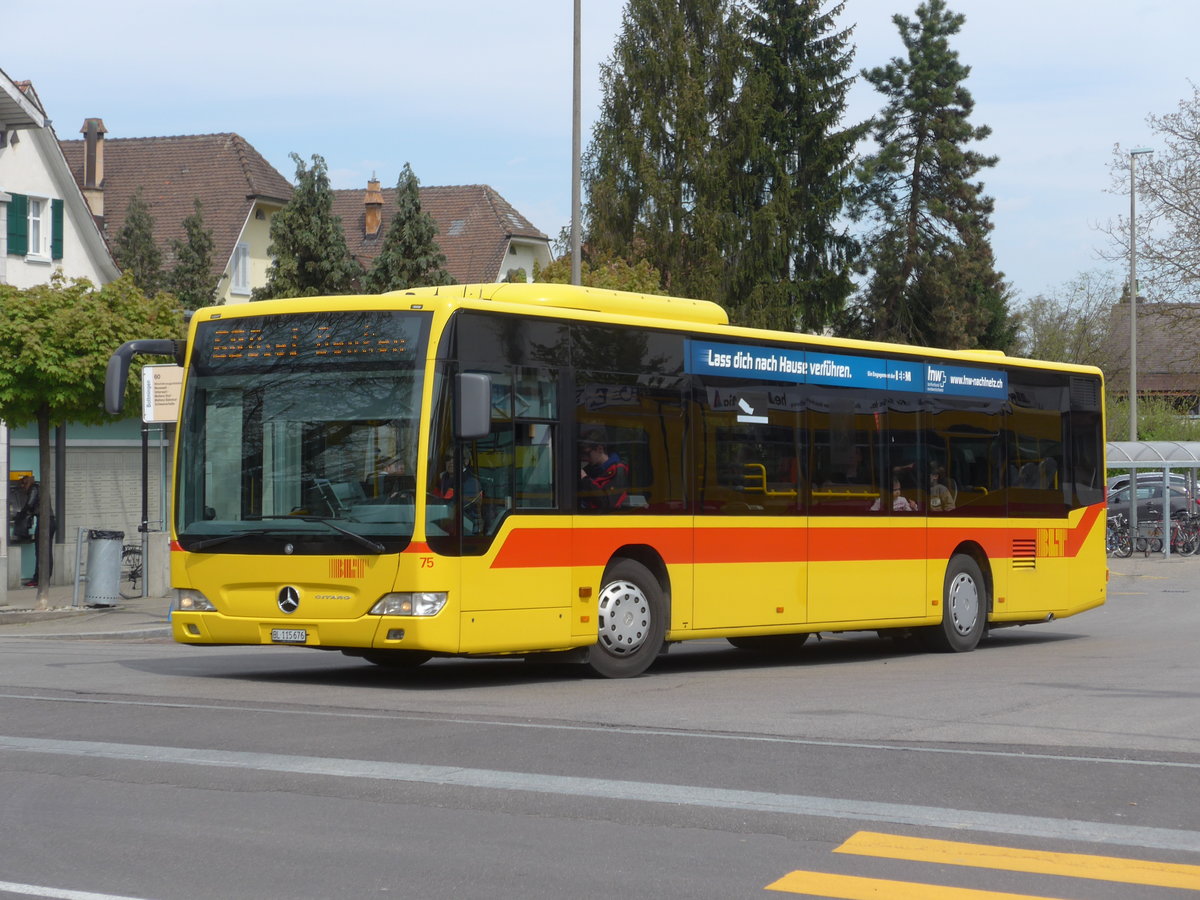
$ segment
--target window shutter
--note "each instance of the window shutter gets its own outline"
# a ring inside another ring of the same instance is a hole
[[[9,255],[25,256],[28,252],[28,199],[26,195],[12,193],[7,215],[8,231],[7,238],[8,244],[7,251]]]
[[[54,198],[51,202],[52,219],[51,232],[51,256],[53,260],[61,260],[63,256],[63,237],[64,217],[63,200]]]

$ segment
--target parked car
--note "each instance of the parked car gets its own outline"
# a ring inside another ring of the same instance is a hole
[[[1162,484],[1162,470],[1139,470],[1137,478],[1139,486],[1143,484]],[[1126,486],[1131,482],[1131,476],[1129,472],[1111,477],[1107,480],[1107,486],[1110,493]],[[1188,488],[1188,480],[1187,476],[1179,473],[1171,472],[1169,482],[1173,487]]]
[[[1139,522],[1162,521],[1163,509],[1163,487],[1161,477],[1157,483],[1144,483],[1139,475],[1137,490],[1137,516]],[[1196,500],[1188,495],[1186,488],[1170,485],[1170,494],[1171,515],[1184,514],[1194,514],[1200,511]],[[1108,494],[1108,515],[1124,514],[1127,518],[1130,513],[1130,486],[1125,486]]]

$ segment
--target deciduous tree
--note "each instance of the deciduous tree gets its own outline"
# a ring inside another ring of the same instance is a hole
[[[1148,145],[1155,153],[1139,156],[1135,165],[1138,221],[1137,264],[1140,296],[1161,302],[1179,301],[1192,302],[1196,297],[1196,285],[1200,278],[1200,87],[1193,86],[1192,95],[1180,101],[1177,111],[1163,115],[1149,115],[1146,120],[1153,136]],[[1129,219],[1123,216],[1101,228],[1111,239],[1105,256],[1119,264],[1127,264],[1129,259]],[[1110,167],[1112,178],[1111,193],[1128,199],[1130,191],[1130,149],[1116,145]]]
[[[163,293],[149,298],[136,285],[130,273],[98,290],[84,278],[68,281],[58,274],[48,283],[21,290],[0,283],[0,417],[10,425],[37,424],[40,472],[50,473],[50,428],[71,423],[93,424],[112,419],[103,411],[103,388],[108,360],[113,351],[127,340],[146,338],[183,338],[183,314],[175,298]],[[37,551],[42,582],[38,587],[39,604],[45,606],[48,586],[50,528],[40,530],[43,540]],[[41,491],[41,521],[49,522],[51,490]],[[140,377],[141,364],[134,365],[130,383]]]
[[[1083,272],[1070,282],[1028,300],[1018,313],[1019,331],[1015,349],[1021,356],[1068,363],[1100,366],[1110,374],[1115,362],[1112,341],[1112,311],[1120,294],[1119,280],[1107,271]]]
[[[586,251],[581,260],[581,286],[648,294],[663,294],[659,273],[644,259],[632,264],[622,258],[611,256],[596,258]],[[570,255],[563,255],[543,268],[535,265],[534,278],[535,282],[569,284],[571,275]]]

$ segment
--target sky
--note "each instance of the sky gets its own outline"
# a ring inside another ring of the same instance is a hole
[[[552,239],[570,222],[573,0],[533,0],[504,4],[488,0],[340,0],[335,4],[298,0],[141,0],[43,0],[4,17],[0,68],[13,80],[32,80],[60,139],[77,138],[84,118],[102,117],[110,138],[237,132],[290,180],[296,171],[289,154],[324,156],[334,188],[364,188],[373,175],[391,187],[407,161],[423,185],[489,184]],[[980,176],[995,203],[993,245],[998,264],[1021,299],[1052,291],[1087,271],[1111,268],[1097,253],[1109,246],[1098,227],[1129,212],[1128,186],[1112,190],[1113,148],[1154,147],[1146,117],[1170,113],[1192,95],[1200,12],[1197,0],[1151,0],[1119,5],[1077,0],[950,0],[967,21],[951,45],[972,71],[966,83],[976,103],[972,122],[994,131],[977,149],[1000,158]],[[853,27],[854,70],[882,65],[904,52],[892,16],[913,17],[918,0],[846,0],[838,27]],[[582,117],[585,148],[601,101],[600,66],[610,58],[625,4],[620,0],[582,0]],[[861,78],[850,93],[848,120],[860,121],[880,111],[883,99]]]

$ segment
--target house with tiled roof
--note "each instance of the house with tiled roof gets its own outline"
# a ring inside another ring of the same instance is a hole
[[[194,198],[200,198],[205,225],[212,230],[214,242],[214,274],[218,276],[217,303],[247,302],[253,289],[265,285],[270,262],[270,220],[289,200],[294,187],[243,138],[233,133],[141,138],[110,138],[101,119],[87,119],[81,128],[82,140],[61,141],[62,153],[110,244],[122,228],[130,199],[140,187],[154,221],[155,237],[167,269],[172,266],[171,239],[185,240],[183,221],[192,213]],[[542,267],[551,261],[549,239],[488,185],[421,187],[421,204],[438,225],[437,241],[446,257],[448,272],[459,283],[502,281],[522,271],[531,279],[535,262]],[[366,269],[377,255],[396,208],[395,189],[381,189],[378,180],[370,181],[366,190],[334,190],[334,214],[341,217],[350,253]]]
[[[51,124],[30,82],[14,82],[0,70],[0,282],[23,288],[46,283],[56,271],[70,278],[83,277],[100,286],[119,277],[119,272],[71,174]]]
[[[291,197],[293,186],[243,138],[235,133],[138,138],[106,138],[107,131],[101,119],[86,119],[81,129],[82,139],[61,142],[62,151],[103,232],[111,243],[121,231],[130,200],[140,187],[154,222],[154,236],[168,270],[174,263],[171,239],[186,240],[183,222],[193,211],[194,199],[200,199],[205,226],[212,231],[214,246],[213,273],[218,276],[217,301],[231,303],[248,301],[252,289],[265,283],[269,263],[269,220]]]
[[[69,278],[85,278],[98,286],[117,279],[120,274],[67,163],[45,109],[31,83],[13,80],[0,70],[0,283],[24,289],[48,283],[58,272]],[[0,443],[7,451],[7,505],[10,515],[26,500],[13,481],[22,474],[32,474],[53,497],[58,519],[55,578],[63,582],[73,573],[63,539],[76,534],[80,525],[96,526],[125,518],[137,522],[140,494],[137,477],[140,445],[136,428],[94,430],[87,440],[76,441],[76,426],[70,426],[72,438],[64,442],[67,451],[49,473],[40,470],[36,424],[10,428],[0,421]],[[7,573],[0,571],[0,591],[15,587],[33,573],[33,545],[16,543],[6,547]],[[127,459],[132,478],[118,478],[119,461]],[[91,492],[99,489],[111,495],[100,509]],[[68,426],[55,427],[52,439],[56,446],[67,433]],[[88,481],[99,470],[103,476]]]
[[[420,187],[419,194],[422,211],[430,215],[438,229],[435,239],[446,258],[446,270],[459,284],[506,281],[523,272],[527,281],[532,279],[535,264],[543,268],[552,261],[549,239],[491,187],[486,185]],[[365,190],[334,190],[334,214],[340,217],[351,255],[367,270],[379,253],[389,226],[396,213],[396,188],[381,189],[379,180],[370,179]]]
[[[1200,409],[1200,303],[1169,303],[1147,302],[1143,299],[1137,305],[1137,389],[1139,397],[1152,396],[1172,398],[1181,408]],[[1105,343],[1105,372],[1107,389],[1114,394],[1127,395],[1129,388],[1130,327],[1129,303],[1113,304]]]

